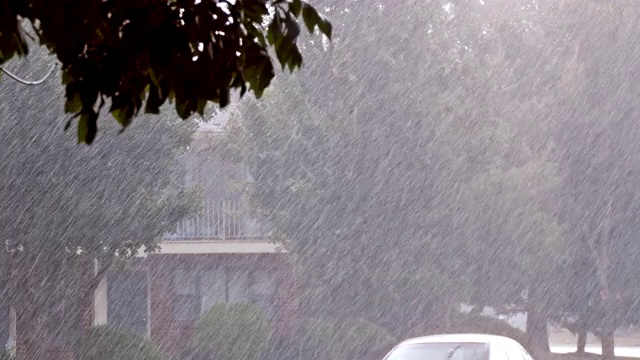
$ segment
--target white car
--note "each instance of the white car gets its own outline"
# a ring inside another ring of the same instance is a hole
[[[415,338],[404,341],[392,349],[383,360],[533,360],[530,354],[515,340],[502,336],[478,334],[447,334]]]

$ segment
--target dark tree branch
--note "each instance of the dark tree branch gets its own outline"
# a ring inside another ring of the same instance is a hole
[[[56,66],[56,64],[52,65],[48,73],[41,79],[35,81],[31,81],[25,80],[21,78],[9,71],[4,68],[5,67],[0,66],[0,70],[16,81],[25,85],[39,85],[41,84],[49,78],[53,72]]]

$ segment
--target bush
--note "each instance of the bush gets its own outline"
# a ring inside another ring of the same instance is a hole
[[[393,336],[384,328],[373,323],[362,320],[352,320],[342,324],[335,335],[337,344],[340,350],[336,359],[342,360],[361,359],[380,359],[396,344],[397,339]]]
[[[375,324],[362,320],[347,320],[342,322],[322,319],[307,319],[300,322],[293,338],[291,347],[293,352],[288,358],[302,359],[345,360],[357,359],[380,358],[380,353],[385,352],[395,344],[396,339],[383,328]]]
[[[4,350],[0,350],[0,360],[15,360],[15,357],[10,354],[9,352]]]
[[[452,333],[479,333],[504,336],[515,340],[527,348],[525,333],[518,329],[513,327],[506,322],[502,320],[492,317],[480,315],[458,313],[453,316],[451,321],[451,325],[447,332]]]
[[[295,358],[314,360],[327,359],[334,359],[333,352],[335,345],[335,334],[337,330],[337,324],[331,321],[322,319],[304,319],[297,324],[294,335],[292,339],[292,346],[293,353],[297,355]]]
[[[259,360],[268,352],[271,335],[271,327],[265,315],[256,306],[247,304],[219,304],[212,307],[210,311],[196,324],[196,330],[191,346],[193,354],[190,358],[224,360]]]
[[[86,333],[76,338],[74,345],[75,354],[78,360],[168,360],[168,357],[159,350],[153,343],[136,333],[124,328],[109,326],[100,326],[91,329]]]

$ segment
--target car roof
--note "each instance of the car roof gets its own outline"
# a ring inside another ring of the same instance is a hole
[[[400,345],[415,344],[440,343],[488,343],[494,343],[517,342],[514,340],[503,336],[483,334],[443,334],[441,335],[434,335],[414,338],[403,341]]]

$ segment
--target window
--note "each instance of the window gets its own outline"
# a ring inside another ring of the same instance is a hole
[[[231,303],[246,303],[251,302],[249,282],[249,274],[244,271],[234,271],[230,273],[229,280],[229,296],[228,301]]]
[[[114,273],[108,278],[107,295],[107,323],[113,325],[126,327],[142,335],[147,335],[149,330],[148,323],[149,300],[148,293],[147,274],[144,272],[132,271],[130,272]]]
[[[181,269],[175,272],[173,287],[174,303],[174,318],[177,320],[187,321],[197,319],[199,312],[199,300],[197,294],[197,279],[195,271]]]
[[[252,291],[254,303],[264,311],[269,318],[273,318],[275,314],[276,306],[277,280],[275,274],[265,270],[255,271],[252,278]]]
[[[221,303],[225,303],[227,298],[227,272],[223,269],[212,269],[203,272],[201,277],[202,313],[206,313],[213,305]]]
[[[275,314],[276,308],[276,297],[278,286],[276,273],[266,270],[257,270],[251,272],[233,269],[209,269],[201,273],[200,283],[201,312],[205,314],[213,305],[223,303],[252,303],[257,305],[271,317]]]
[[[176,273],[176,283],[174,289],[175,297],[181,299],[181,320],[194,320],[193,310],[203,315],[215,305],[222,303],[253,303],[262,309],[269,318],[273,318],[276,312],[278,282],[276,273],[266,270],[258,270],[250,272],[235,269],[213,268],[200,272],[199,285],[183,272]],[[197,296],[198,302],[194,300]]]

